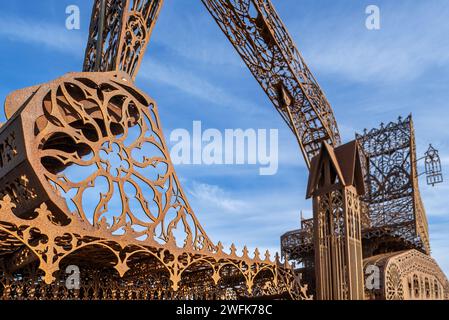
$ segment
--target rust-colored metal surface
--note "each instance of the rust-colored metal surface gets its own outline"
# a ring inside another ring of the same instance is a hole
[[[406,250],[416,249],[428,255],[430,251],[426,215],[419,191],[416,152],[413,124],[411,116],[369,131],[357,136],[364,156],[361,158],[364,170],[364,176],[367,192],[361,199],[361,213],[363,255],[365,266],[372,257],[384,254],[393,255]],[[312,259],[315,250],[309,243],[316,243],[315,237],[310,233],[314,223],[312,219],[303,224],[301,229],[289,232],[282,236],[281,240],[282,252],[286,259],[296,261],[302,267],[297,270],[305,277],[316,269]],[[432,147],[426,154],[430,175],[434,173],[438,175],[438,163]],[[417,270],[425,267],[421,265],[423,260],[410,258]],[[365,296],[370,299],[379,299],[378,293],[372,293]],[[441,278],[447,279],[438,267],[435,272]],[[311,292],[315,292],[315,282],[309,281]],[[392,299],[395,295],[382,295],[383,299]],[[411,295],[405,295],[403,299],[411,299]],[[444,286],[445,295],[448,288]]]
[[[317,155],[324,141],[332,146],[338,146],[341,142],[338,126],[331,107],[314,76],[309,69],[270,0],[201,0],[204,4],[221,29],[232,44],[270,99],[279,113],[292,130],[298,141],[308,168],[313,157]]]
[[[361,214],[360,198],[365,192],[359,146],[356,140],[335,149],[327,144],[323,145],[319,154],[312,160],[312,164],[307,191],[307,197],[313,197],[313,234],[314,240],[316,295],[319,300],[363,300],[364,284],[362,259]]]
[[[434,259],[427,255],[413,249],[398,252],[381,254],[369,258],[364,261],[365,270],[369,267],[375,266],[379,268],[381,277],[379,289],[374,290],[367,290],[365,294],[367,299],[376,300],[445,300],[449,299],[449,283],[446,277]]]
[[[106,73],[72,73],[33,89],[13,93],[7,101],[25,101],[1,129],[0,138],[4,143],[5,151],[1,169],[0,250],[2,261],[10,261],[2,269],[2,298],[7,299],[39,299],[45,290],[45,297],[53,299],[78,298],[107,299],[124,298],[138,298],[145,294],[155,297],[186,298],[190,296],[205,298],[221,297],[232,292],[235,297],[270,296],[293,299],[309,299],[306,286],[301,285],[290,265],[271,260],[268,251],[262,259],[257,249],[251,259],[246,247],[240,257],[233,246],[229,253],[225,253],[221,244],[214,245],[204,231],[190,207],[176,176],[162,132],[156,103],[135,87],[127,73]],[[61,270],[70,263],[83,267],[86,287],[75,296],[70,295],[61,282]],[[147,275],[154,275],[154,281],[143,281]],[[43,274],[43,281],[35,281],[39,274]],[[138,280],[143,282],[139,285],[132,285]]]
[[[134,79],[136,76],[143,58],[160,11],[163,4],[163,0],[95,0],[93,8],[88,42],[86,50],[83,70],[93,72],[122,71],[127,73]]]
[[[257,250],[252,258],[246,248],[241,255],[232,246],[230,253],[225,253],[219,244],[215,250],[207,248],[199,250],[177,247],[173,238],[165,246],[151,241],[139,241],[126,235],[120,236],[114,235],[108,228],[100,229],[91,226],[83,220],[75,217],[66,225],[60,225],[53,219],[54,215],[45,203],[36,209],[36,217],[28,220],[17,217],[13,212],[15,205],[7,195],[0,203],[0,251],[3,258],[10,252],[17,252],[17,248],[23,248],[20,255],[15,255],[6,266],[0,267],[0,299],[29,299],[96,299],[101,300],[132,299],[233,299],[265,296],[286,299],[308,299],[307,288],[300,285],[290,266],[279,261],[278,257],[272,262],[268,253],[262,258]],[[82,272],[80,289],[74,291],[67,288],[64,280],[66,267],[71,265],[77,265]],[[36,259],[36,263],[29,263],[29,254]]]
[[[357,136],[367,159],[365,180],[369,191],[363,199],[368,206],[370,219],[370,226],[364,230],[365,248],[372,251],[370,255],[396,250],[403,250],[411,247],[429,254],[430,250],[429,235],[426,215],[419,191],[416,150],[412,117],[408,117],[376,128]],[[388,236],[392,241],[385,241]],[[389,244],[393,248],[388,248]]]
[[[1,196],[9,195],[16,206],[14,210],[17,216],[25,218],[31,217],[38,203],[46,202],[56,216],[57,222],[64,225],[70,214],[90,222],[96,228],[108,228],[114,233],[121,233],[137,239],[158,239],[167,243],[174,229],[183,227],[185,243],[194,248],[211,247],[211,243],[189,206],[170,161],[158,115],[156,103],[137,89],[125,73],[72,73],[54,81],[40,86],[18,113],[9,120],[11,124],[0,133],[10,144],[15,143],[18,157],[9,163],[2,176]],[[22,193],[10,187],[16,183],[25,189]]]
[[[270,0],[201,0],[234,47],[297,138],[308,167],[324,141],[335,147],[340,144],[341,140],[337,124],[331,107],[320,87],[310,71],[288,32],[274,8]],[[85,58],[84,71],[107,71],[122,70],[135,78],[163,2],[162,0],[105,0],[105,7],[102,11],[102,0],[96,0],[93,10],[89,40]]]
[[[343,146],[331,106],[295,45],[270,0],[201,0],[297,138],[307,166],[311,169],[307,197],[314,198],[314,219],[301,220],[302,230],[286,233],[282,238],[283,263],[277,256],[273,262],[268,251],[263,258],[257,248],[251,257],[246,247],[239,255],[234,245],[227,254],[220,243],[216,244],[208,237],[190,206],[171,162],[155,102],[135,86],[134,82],[162,6],[163,0],[95,0],[82,73],[70,73],[54,81],[16,91],[8,96],[5,102],[6,124],[0,127],[0,299],[231,299],[246,298],[311,299],[314,291],[318,299],[363,299],[362,250],[365,264],[376,263],[383,268],[383,290],[364,294],[370,299],[448,298],[447,279],[429,255],[430,249],[426,216],[419,192],[413,124],[411,117],[356,136],[358,140]],[[433,185],[442,181],[441,166],[437,151],[431,147],[425,157],[428,183]],[[64,269],[72,265],[81,266],[81,289],[73,291],[64,286]],[[296,270],[287,262],[297,260]]]

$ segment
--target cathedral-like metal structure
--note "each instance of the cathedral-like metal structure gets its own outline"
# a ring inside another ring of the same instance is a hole
[[[356,140],[360,146],[362,154],[362,165],[366,191],[362,192],[360,226],[364,268],[363,275],[368,275],[375,270],[373,266],[380,268],[381,286],[376,289],[365,290],[365,298],[372,299],[442,299],[448,296],[449,284],[444,274],[430,255],[429,231],[424,206],[419,191],[416,149],[412,116],[399,120],[356,135]],[[317,247],[312,231],[314,227],[315,219],[302,220],[301,229],[288,232],[281,237],[282,252],[287,259],[296,261],[299,271],[311,286],[312,293],[318,287],[315,283],[315,251]],[[442,179],[439,161],[435,156],[435,149],[431,147],[426,154],[426,167],[431,167],[429,184]],[[411,294],[409,290],[420,292]]]
[[[302,229],[282,236],[283,260],[278,255],[273,260],[268,251],[262,256],[257,249],[251,255],[245,247],[240,255],[234,245],[228,251],[210,239],[190,206],[174,169],[164,137],[156,102],[135,86],[134,82],[162,6],[163,0],[95,0],[84,63],[83,72],[67,74],[55,80],[11,93],[5,103],[6,122],[0,129],[0,299],[219,299],[266,298],[281,299],[448,298],[448,281],[429,254],[430,249],[426,218],[419,193],[415,146],[411,118],[357,136],[354,141],[342,145],[336,121],[329,103],[296,47],[270,0],[202,0],[205,6],[234,47],[296,137],[310,172],[307,197],[313,199],[314,219],[302,221]],[[432,185],[441,181],[438,153],[431,147],[426,155],[426,171]],[[364,275],[373,266],[383,270],[380,274],[382,284],[374,291],[367,291]],[[75,266],[80,270],[80,285],[74,289],[66,284],[67,273]],[[296,260],[296,269],[288,263]]]

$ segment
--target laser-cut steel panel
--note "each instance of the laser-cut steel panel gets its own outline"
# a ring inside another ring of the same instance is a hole
[[[95,0],[92,12],[88,43],[86,50],[83,71],[90,71],[103,72],[112,71],[122,71],[127,73],[134,79],[138,72],[161,8],[163,4],[163,0]],[[102,1],[104,1],[105,8],[102,7]]]
[[[367,160],[367,174],[365,178],[369,191],[363,201],[368,205],[370,220],[370,228],[364,231],[366,238],[375,238],[380,235],[400,239],[405,241],[403,249],[407,249],[407,245],[424,252],[429,253],[430,249],[427,219],[419,191],[417,167],[416,162],[416,150],[412,117],[410,116],[404,119],[399,118],[398,122],[392,122],[386,125],[382,124],[379,128],[366,131],[362,134],[356,134]]]
[[[270,0],[201,0],[204,4],[221,29],[232,44],[272,102],[277,110],[296,136],[308,167],[312,158],[317,155],[323,142],[333,146],[338,146],[341,142],[339,131],[332,109],[323,92],[305,62]]]

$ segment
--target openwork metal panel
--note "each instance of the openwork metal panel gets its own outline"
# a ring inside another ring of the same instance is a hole
[[[361,159],[364,165],[365,179],[367,186],[367,194],[362,199],[362,231],[365,242],[365,255],[369,256],[378,253],[376,243],[385,245],[386,247],[379,249],[385,252],[415,248],[429,252],[428,229],[426,216],[419,190],[414,137],[412,118],[408,117],[368,131],[361,135],[357,135],[364,155]],[[283,252],[294,252],[298,255],[308,249],[306,244],[314,240],[298,239],[308,234],[304,228],[289,233],[289,241],[283,241]],[[296,255],[291,255],[292,259],[297,259]],[[300,248],[295,248],[295,244],[299,244]],[[399,239],[404,241],[395,241]]]
[[[138,90],[125,73],[73,73],[42,86],[30,97],[22,113],[10,119],[10,126],[6,126],[0,135],[7,140],[15,155],[3,169],[1,179],[0,196],[9,196],[17,207],[13,210],[19,217],[31,217],[38,202],[46,201],[56,215],[55,220],[60,224],[65,224],[71,215],[89,222],[95,228],[109,228],[111,232],[143,240],[147,239],[167,242],[175,228],[183,224],[184,239],[193,249],[212,245],[192,211],[181,188],[169,156],[169,152],[164,140],[155,102]]]
[[[301,229],[288,232],[281,236],[281,254],[289,260],[295,260],[301,263],[304,263],[303,259],[307,256],[307,253],[313,253],[313,219],[301,219]]]
[[[309,168],[311,159],[319,152],[322,142],[326,142],[330,145],[335,146],[339,145],[341,141],[339,132],[333,112],[326,98],[286,29],[270,0],[201,0],[205,5],[223,32],[230,41],[283,118],[292,130],[297,138],[306,162]]]
[[[360,203],[355,188],[350,187],[343,190],[334,190],[324,195],[314,198],[314,210],[316,210],[316,219],[317,227],[315,233],[317,237],[315,244],[316,250],[315,268],[317,288],[317,295],[320,299],[331,300],[344,300],[346,299],[357,300],[363,299],[362,254],[360,219]]]
[[[443,177],[442,170],[441,161],[438,150],[437,150],[430,145],[429,148],[425,154],[424,161],[425,159],[425,171],[427,184],[429,185],[436,186],[434,185],[443,182]]]
[[[368,189],[367,196],[362,199],[368,204],[370,227],[364,233],[367,238],[376,238],[380,236],[388,236],[404,240],[409,245],[425,252],[430,253],[428,229],[426,216],[419,191],[416,161],[416,151],[412,119],[411,116],[405,118],[371,130],[357,136],[367,159],[367,173],[365,178]]]
[[[356,300],[363,299],[363,293],[364,283],[363,279],[360,196],[365,193],[358,142],[354,141],[334,149],[327,145],[323,145],[319,155],[313,159],[307,190],[307,197],[313,197],[313,215],[316,293],[317,298],[323,300]]]
[[[133,299],[230,299],[246,298],[311,299],[309,290],[289,263],[289,259],[300,260],[307,274],[316,264],[318,297],[360,299],[363,282],[361,267],[361,225],[366,252],[402,250],[411,247],[429,253],[427,221],[418,188],[415,145],[411,117],[357,136],[367,157],[364,167],[369,193],[360,203],[359,194],[365,193],[356,142],[341,146],[340,136],[331,107],[269,0],[201,0],[205,5],[297,138],[308,167],[313,167],[313,159],[326,147],[329,167],[323,171],[327,185],[320,185],[319,172],[310,172],[317,190],[308,190],[308,197],[314,197],[314,220],[302,221],[303,230],[287,233],[282,238],[282,249],[286,259],[282,263],[277,255],[273,262],[268,251],[263,258],[257,248],[252,255],[245,246],[240,255],[233,244],[227,253],[221,244],[214,244],[206,234],[188,203],[169,156],[155,102],[134,86],[134,81],[164,0],[95,0],[84,64],[84,73],[72,73],[50,82],[16,91],[6,98],[5,107],[8,122],[0,127],[0,299],[96,299],[100,300]],[[405,297],[448,298],[447,281],[423,253],[413,252],[393,259],[385,267],[385,297],[389,299]],[[81,266],[82,285],[79,290],[69,291],[64,282],[64,268],[70,265]],[[441,181],[438,153],[430,148],[426,158],[426,171],[432,185]],[[419,274],[408,275],[410,270],[418,270]],[[314,287],[314,279],[306,279]]]
[[[235,247],[231,247],[230,253],[225,253],[220,244],[215,252],[209,249],[196,251],[178,247],[172,242],[166,245],[152,244],[114,235],[108,230],[89,229],[84,221],[74,219],[67,225],[58,225],[53,219],[54,215],[44,202],[35,212],[37,217],[28,220],[19,218],[12,211],[16,206],[7,195],[0,203],[0,242],[6,245],[16,245],[17,241],[32,254],[36,261],[30,262],[15,269],[13,264],[18,263],[23,264],[25,256],[12,259],[7,255],[0,256],[0,300],[84,299],[95,300],[203,299],[229,299],[263,297],[271,297],[281,299],[309,299],[306,286],[301,286],[290,266],[279,261],[278,257],[272,262],[268,253],[262,258],[257,250],[251,258],[246,247],[242,255],[237,254]],[[76,290],[68,289],[65,282],[66,276],[65,271],[67,266],[77,265],[81,272],[81,288]]]
[[[137,74],[156,22],[161,8],[163,4],[163,0],[95,0],[92,14],[88,44],[86,49],[84,65],[83,71],[95,71],[99,72],[116,71],[122,71],[127,73],[134,78]]]
[[[216,245],[209,239],[189,205],[175,172],[162,131],[156,103],[135,87],[130,77],[124,72],[96,73],[69,73],[51,82],[12,93],[6,103],[8,111],[17,110],[0,129],[0,141],[4,141],[4,155],[0,170],[0,259],[1,271],[0,296],[5,299],[49,299],[88,298],[97,299],[186,298],[248,297],[269,296],[292,299],[308,299],[307,286],[302,285],[289,264],[271,260],[268,251],[263,258],[257,249],[252,256],[245,247],[240,256],[233,245],[227,254],[220,242]],[[84,289],[74,293],[65,290],[62,280],[64,267],[73,264],[84,270]]]
[[[387,300],[447,300],[449,293],[449,283],[446,277],[434,259],[416,250],[409,250],[400,252],[378,255],[365,260],[364,263],[365,268],[375,266],[380,269],[380,287],[374,290],[366,290],[366,298],[374,300],[384,299]]]

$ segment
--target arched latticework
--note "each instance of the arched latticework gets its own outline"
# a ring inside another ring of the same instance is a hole
[[[82,228],[82,223],[78,222],[56,228],[56,236],[47,234],[46,241],[36,242],[33,238],[32,234],[41,230],[50,230],[55,227],[48,218],[52,213],[43,205],[34,220],[29,221],[18,218],[12,212],[13,205],[7,196],[0,204],[0,211],[2,218],[0,225],[0,239],[4,240],[11,236],[21,241],[24,248],[30,250],[35,258],[31,263],[11,269],[7,266],[1,268],[3,282],[1,299],[87,299],[91,300],[142,299],[229,299],[237,297],[233,288],[238,287],[243,290],[240,297],[254,297],[268,292],[259,289],[260,284],[270,283],[281,298],[307,299],[306,287],[301,287],[290,266],[277,261],[273,262],[267,257],[264,261],[257,256],[250,258],[247,251],[238,257],[233,247],[229,255],[220,250],[215,252],[203,250],[197,252],[168,245],[151,246],[140,243],[136,240],[124,239],[110,234],[104,239]],[[69,265],[79,266],[81,273],[81,287],[77,290],[69,290],[66,286],[66,276],[64,272]],[[70,242],[63,242],[57,234],[61,231]]]
[[[367,297],[391,300],[440,300],[447,299],[449,292],[449,283],[445,275],[433,258],[416,250],[410,250],[406,251],[379,255],[364,260],[365,274],[371,275],[372,266],[379,268],[379,288],[366,289],[365,293]]]

